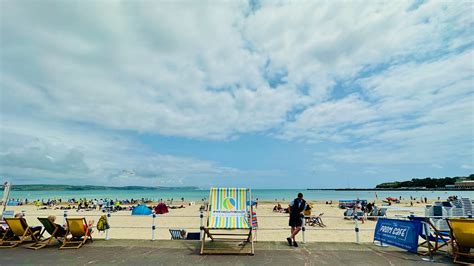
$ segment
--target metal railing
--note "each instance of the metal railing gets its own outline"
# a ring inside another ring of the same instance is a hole
[[[197,215],[162,215],[153,213],[149,215],[141,215],[137,217],[152,217],[151,226],[112,226],[110,222],[112,220],[113,222],[113,216],[120,217],[125,217],[136,218],[132,215],[123,213],[114,213],[108,212],[104,214],[95,214],[89,215],[79,214],[70,214],[67,210],[63,210],[63,222],[66,223],[66,217],[98,217],[106,215],[109,224],[109,228],[105,230],[105,240],[110,240],[110,236],[109,233],[111,229],[151,229],[151,240],[156,241],[156,229],[169,229],[174,228],[169,226],[157,226],[157,218],[163,219],[170,218],[193,218],[200,219],[200,227],[181,227],[181,229],[195,229],[200,230],[200,239],[202,237],[205,220],[204,212],[202,211]],[[306,232],[311,231],[354,231],[355,243],[360,244],[360,232],[364,232],[374,231],[375,228],[360,228],[360,219],[362,218],[366,220],[370,219],[387,218],[404,220],[408,220],[410,216],[404,216],[398,215],[389,217],[387,216],[331,216],[323,216],[324,219],[336,219],[347,218],[354,221],[354,227],[352,228],[323,227],[319,228],[311,227],[306,226],[305,218],[310,218],[315,216],[308,216],[302,217],[302,239],[305,244],[307,240]],[[288,230],[288,227],[258,227],[258,226],[252,229],[259,231],[284,231]],[[424,216],[422,217],[436,219],[459,218],[472,218],[472,214],[467,216],[454,216],[450,217],[440,216]],[[288,219],[288,215],[258,215],[257,218]],[[26,218],[27,212],[23,210],[22,213]]]

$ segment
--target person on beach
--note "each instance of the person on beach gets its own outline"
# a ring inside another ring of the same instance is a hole
[[[42,227],[40,226],[30,226],[30,228],[33,233],[37,232],[39,233],[41,231]],[[24,215],[21,213],[16,213],[14,216],[14,218],[24,218]]]
[[[306,202],[303,198],[303,194],[298,192],[298,196],[294,200],[290,202],[289,209],[290,216],[289,221],[289,225],[291,228],[291,236],[287,238],[287,241],[290,246],[298,247],[298,245],[295,239],[296,235],[301,231],[304,214],[303,213],[306,208]]]
[[[58,236],[65,236],[66,232],[66,231],[65,227],[64,227],[60,225],[55,223],[56,217],[57,216],[51,215],[46,218],[52,223],[56,225],[58,229]]]

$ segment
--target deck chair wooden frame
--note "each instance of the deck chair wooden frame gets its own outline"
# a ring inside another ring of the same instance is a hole
[[[201,227],[201,232],[202,236],[201,241],[201,247],[200,254],[211,254],[205,248],[206,238],[208,238],[212,241],[235,242],[241,242],[239,245],[243,247],[245,244],[250,243],[250,251],[246,254],[254,255],[254,242],[252,220],[253,207],[252,204],[251,190],[247,188],[211,188],[209,199],[209,206],[207,209],[207,220],[206,225]],[[232,215],[233,211],[231,205],[226,208],[221,208],[222,205],[229,205],[225,203],[230,202],[229,198],[234,199],[234,205],[239,207],[235,210],[240,213],[239,215],[240,219]],[[228,221],[235,219],[235,224],[231,226],[216,226],[216,224],[232,223]],[[232,219],[224,219],[224,218],[232,217]],[[231,254],[233,252],[226,252],[227,254]],[[237,194],[244,193],[239,195],[237,200]],[[217,254],[224,254],[222,251]],[[245,199],[241,198],[245,195]],[[222,216],[217,215],[222,214]]]
[[[474,249],[474,219],[460,218],[455,219],[453,218],[447,220],[451,235],[453,252],[453,257],[454,263],[467,264],[472,265],[474,260],[468,261],[461,260],[461,257],[474,258],[474,252],[470,250]]]
[[[34,242],[34,244],[38,243],[41,237],[40,231],[33,232],[32,228],[29,226],[24,218],[3,218],[9,227],[2,238],[0,242],[0,248],[13,248],[17,246],[26,242]],[[14,235],[9,236],[11,232]]]
[[[81,247],[89,240],[92,242],[91,229],[88,225],[85,218],[66,218],[67,226],[67,231],[63,243],[59,249],[70,249],[72,248],[77,249]]]
[[[418,220],[427,224],[429,232],[425,232],[424,226],[420,236],[423,238],[423,242],[419,243],[418,246],[419,247],[427,248],[427,251],[418,251],[418,255],[419,254],[423,256],[432,255],[438,251],[440,251],[442,247],[448,246],[451,240],[447,235],[442,234],[432,222],[430,218],[422,217],[408,217],[413,220]],[[430,242],[434,242],[434,246],[432,243]]]
[[[46,231],[51,236],[43,240],[28,246],[29,249],[37,250],[45,247],[50,245],[53,239],[56,239],[61,245],[64,241],[64,239],[65,235],[60,235],[61,230],[60,229],[56,224],[52,222],[47,218],[42,218],[38,217],[37,219],[43,224],[43,230],[41,234],[42,236]]]

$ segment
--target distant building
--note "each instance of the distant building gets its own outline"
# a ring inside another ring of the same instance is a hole
[[[401,187],[401,189],[408,190],[426,190],[426,187]]]
[[[459,181],[455,183],[455,187],[458,188],[468,189],[470,188],[474,189],[474,180],[462,180],[464,181]]]
[[[445,188],[455,188],[455,185],[445,185]]]

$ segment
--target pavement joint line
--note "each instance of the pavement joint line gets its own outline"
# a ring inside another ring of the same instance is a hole
[[[159,240],[155,241],[145,240],[95,240],[91,245],[95,247],[131,247],[129,246],[138,247],[165,248],[184,249],[188,249],[191,247],[198,247],[201,243],[198,241],[168,240]],[[302,243],[300,248],[307,249],[309,248],[318,251],[336,251],[341,249],[351,251],[374,251],[371,247],[372,243],[357,244],[353,243],[322,242],[315,242],[313,243]],[[296,250],[299,248],[288,247],[285,242],[273,242],[275,241],[263,242],[261,241],[255,244],[255,248],[261,250]],[[225,242],[216,242],[218,243],[207,242],[213,245],[230,245]]]

